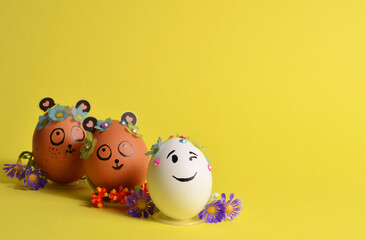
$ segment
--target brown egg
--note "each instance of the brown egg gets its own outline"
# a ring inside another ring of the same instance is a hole
[[[47,176],[51,180],[58,183],[70,183],[79,179],[84,175],[84,169],[82,160],[80,158],[81,153],[80,150],[86,135],[86,133],[82,126],[81,122],[75,120],[73,114],[70,113],[71,116],[59,121],[51,120],[48,125],[42,128],[36,128],[33,137],[33,153],[36,164]],[[86,111],[90,109],[90,105],[84,100],[82,100],[83,107],[87,105]],[[50,99],[46,98],[41,101],[40,105],[41,107],[42,101],[50,103]],[[80,106],[80,100],[75,107]],[[49,105],[51,108],[54,104]],[[48,109],[40,107],[44,110]],[[44,116],[48,116],[47,112]]]
[[[93,130],[93,138],[97,139],[97,143],[92,154],[86,159],[84,161],[86,175],[94,187],[104,187],[109,191],[113,189],[117,189],[121,185],[125,187],[131,188],[137,185],[141,185],[146,181],[147,173],[147,168],[149,161],[149,157],[144,154],[148,151],[145,143],[142,138],[136,136],[126,130],[126,125],[122,125],[118,120],[112,120],[112,124],[105,131],[97,130]],[[137,117],[132,113],[127,114],[129,115],[123,114],[129,121],[132,119]],[[91,123],[90,118],[84,119],[84,129],[86,126],[87,122]]]

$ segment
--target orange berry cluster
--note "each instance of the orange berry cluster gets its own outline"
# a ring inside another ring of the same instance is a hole
[[[116,189],[112,189],[108,195],[106,188],[97,187],[96,189],[96,193],[94,193],[93,192],[91,201],[94,207],[102,208],[100,207],[102,207],[104,203],[103,198],[105,198],[109,197],[109,201],[113,203],[114,202],[118,202],[123,205],[127,204],[126,203],[126,198],[131,194],[132,190],[136,188],[131,188],[129,189],[122,186],[119,186],[119,190],[117,191]],[[147,197],[149,194],[147,187],[147,183],[142,184],[144,185],[136,186],[146,192]]]

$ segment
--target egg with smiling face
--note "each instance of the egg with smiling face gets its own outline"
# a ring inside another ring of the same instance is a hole
[[[158,151],[152,157],[149,164],[147,173],[148,187],[152,200],[156,205],[158,209],[168,217],[179,220],[185,220],[197,216],[207,203],[211,194],[212,186],[212,180],[211,169],[205,157],[201,151],[190,142],[184,138],[172,138],[162,143]]]
[[[147,148],[143,139],[132,132],[128,131],[128,122],[132,122],[135,126],[137,119],[136,115],[130,112],[122,114],[121,121],[114,120],[106,121],[98,127],[96,118],[90,117],[86,118],[83,123],[84,129],[92,132],[94,140],[96,138],[96,144],[92,153],[84,160],[84,164],[86,175],[93,186],[106,188],[109,192],[113,189],[117,189],[121,186],[129,188],[139,185],[144,184],[146,180],[147,167],[149,162],[149,157],[146,156]]]

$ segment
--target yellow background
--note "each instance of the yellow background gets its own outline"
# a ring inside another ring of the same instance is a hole
[[[1,239],[65,239],[133,239],[365,239],[366,193],[365,155],[366,131],[366,72],[366,1],[289,1],[97,1],[1,1],[0,5],[0,55],[1,163],[15,163],[19,152],[31,149],[32,134],[41,111],[38,107],[39,100],[47,96],[64,105],[72,105],[81,99],[88,99],[92,105],[91,116],[119,119],[123,112],[131,110],[138,114],[141,131],[148,146],[156,142],[159,135],[165,139],[171,134],[179,133],[192,137],[206,148],[213,167],[213,191],[234,193],[243,199],[245,211],[233,223],[205,224],[192,227],[173,227],[150,220],[135,219],[124,215],[119,207],[91,208],[89,202],[91,191],[87,189],[58,189],[52,184],[39,191],[25,191],[16,180],[10,181],[1,173],[0,221]]]

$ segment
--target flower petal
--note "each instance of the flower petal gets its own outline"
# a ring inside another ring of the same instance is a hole
[[[232,201],[234,197],[234,193],[231,193],[230,196],[230,203]]]
[[[144,218],[148,218],[149,215],[147,211],[145,210],[143,211],[144,217]]]
[[[226,203],[226,194],[224,193],[222,193],[221,197],[223,202]]]

